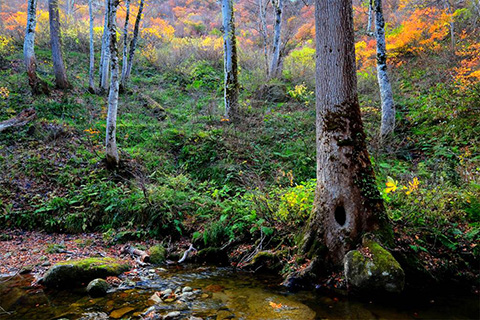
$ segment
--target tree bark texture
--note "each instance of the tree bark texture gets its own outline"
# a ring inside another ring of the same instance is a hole
[[[385,24],[383,15],[382,2],[381,0],[374,0],[375,18],[375,34],[376,40],[377,62],[377,76],[381,99],[381,124],[380,133],[381,137],[385,137],[393,133],[395,126],[395,106],[392,89],[387,70],[387,66],[386,59],[387,61],[385,34]]]
[[[89,51],[90,49],[89,56],[90,54],[89,61],[89,83],[88,88],[91,93],[95,92],[94,77],[94,68],[95,60],[94,53],[95,55],[94,42],[94,22],[93,7],[93,3],[92,5],[93,0],[88,0],[89,12]]]
[[[33,94],[48,93],[48,88],[45,82],[38,78],[36,71],[36,59],[34,50],[35,42],[36,14],[36,10],[37,0],[28,0],[27,17],[27,22],[25,34],[23,50],[24,54],[24,60],[25,64],[30,87],[31,87]]]
[[[50,41],[52,54],[53,66],[55,78],[56,87],[60,89],[66,89],[70,87],[70,85],[67,79],[66,71],[63,57],[61,47],[61,36],[58,5],[58,0],[49,0],[48,3],[49,13],[50,35]]]
[[[225,113],[225,118],[233,121],[237,120],[238,112],[238,97],[239,93],[238,76],[237,54],[236,43],[235,28],[234,15],[233,0],[222,0],[222,12],[224,35],[224,91]]]
[[[126,14],[124,27],[123,34],[123,52],[122,67],[121,78],[120,87],[122,90],[125,86],[125,76],[127,68],[127,64],[128,42],[128,29],[130,10],[130,0],[126,0],[125,2],[126,10]]]
[[[267,7],[270,1],[271,0],[267,0],[265,4],[264,5],[264,0],[258,0],[259,12],[259,27],[260,33],[262,37],[263,43],[263,47],[265,63],[265,69],[267,77],[268,79],[269,75],[269,67],[268,46],[268,36],[267,19],[266,14],[267,16]]]
[[[142,16],[144,4],[144,0],[141,0],[140,3],[136,18],[135,23],[133,34],[133,37],[130,44],[128,59],[127,67],[125,73],[124,79],[122,79],[122,84],[123,82],[124,87],[127,86],[129,78],[130,78],[131,72],[133,66],[134,56],[138,39],[138,38]]]
[[[108,107],[106,133],[106,161],[108,167],[116,167],[119,163],[119,156],[116,141],[116,127],[117,113],[119,89],[118,68],[118,51],[116,33],[116,16],[118,0],[107,0],[108,4],[107,9],[107,14],[109,41],[109,51],[111,54],[110,60],[111,68],[111,75],[108,99]]]
[[[104,31],[102,37],[101,55],[100,59],[99,74],[100,81],[99,88],[101,92],[106,92],[108,88],[109,70],[110,62],[109,40],[110,38],[108,24],[108,4],[109,0],[106,0],[105,10],[105,14]]]
[[[274,32],[273,47],[272,59],[270,69],[270,76],[273,78],[281,76],[281,64],[280,62],[281,44],[282,16],[284,3],[283,0],[273,0],[272,2],[274,10],[275,16]]]
[[[316,121],[317,185],[312,215],[303,240],[302,251],[317,255],[323,249],[327,249],[327,260],[332,264],[338,266],[342,263],[345,253],[357,245],[363,233],[379,230],[386,221],[383,203],[375,183],[374,175],[367,150],[357,94],[354,42],[352,4],[351,0],[334,0],[330,1],[316,0],[316,11],[315,15],[317,56],[316,61]]]

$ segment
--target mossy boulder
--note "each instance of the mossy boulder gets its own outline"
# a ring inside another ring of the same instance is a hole
[[[402,291],[404,287],[405,279],[404,271],[399,264],[391,254],[376,242],[371,240],[364,240],[362,250],[352,250],[346,254],[344,262],[344,270],[348,286],[352,291],[374,293],[380,293],[384,292],[393,293],[398,293]]]
[[[163,246],[159,244],[160,245],[156,245],[149,248],[150,262],[153,264],[157,264],[157,265],[162,263],[165,262],[166,256],[166,250]]]
[[[94,279],[99,278],[105,278],[108,276],[116,276],[130,269],[130,266],[112,258],[89,258],[77,260],[61,262],[56,264],[47,271],[40,282],[46,286],[49,287],[61,289],[66,289],[84,285]]]
[[[87,289],[88,294],[92,297],[102,297],[106,295],[108,290],[110,286],[108,282],[103,279],[99,278],[93,280],[88,284]]]
[[[283,267],[282,260],[285,252],[283,251],[271,252],[273,251],[259,251],[253,258],[251,262],[248,266],[248,268],[257,272],[269,272],[277,273],[281,271]]]

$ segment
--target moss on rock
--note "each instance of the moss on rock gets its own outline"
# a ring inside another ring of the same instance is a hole
[[[345,274],[349,288],[355,291],[382,292],[398,293],[402,291],[405,283],[405,275],[403,270],[400,265],[391,254],[376,242],[371,240],[365,240],[361,251],[357,250],[352,250],[346,254],[344,264]]]
[[[48,270],[40,282],[48,287],[64,289],[80,286],[96,278],[105,278],[108,276],[116,276],[130,269],[130,266],[112,258],[88,258],[79,260],[59,262]]]
[[[166,250],[162,245],[158,244],[149,248],[150,262],[153,264],[160,264],[164,262],[166,258]]]

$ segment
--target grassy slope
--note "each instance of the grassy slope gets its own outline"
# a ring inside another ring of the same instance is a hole
[[[312,95],[304,92],[285,103],[271,103],[247,89],[241,92],[246,121],[236,127],[222,120],[221,93],[222,73],[205,62],[191,62],[166,72],[140,61],[133,78],[130,91],[120,97],[117,137],[123,162],[118,172],[108,172],[102,163],[106,108],[106,98],[85,92],[87,55],[70,51],[67,56],[70,78],[76,89],[67,93],[55,91],[49,96],[31,97],[19,55],[12,55],[0,76],[0,87],[8,87],[9,97],[0,101],[0,120],[5,120],[30,105],[37,110],[38,118],[33,125],[0,134],[0,222],[7,227],[37,228],[53,231],[79,232],[85,230],[98,230],[140,236],[193,236],[201,246],[216,246],[233,239],[243,242],[254,241],[264,234],[273,237],[272,244],[294,245],[292,231],[302,226],[311,208],[315,178],[314,113]],[[396,232],[397,244],[401,253],[418,257],[423,265],[435,271],[471,272],[478,261],[479,219],[479,87],[461,93],[450,85],[431,81],[437,75],[423,66],[396,70],[395,87],[399,106],[397,135],[386,148],[379,148],[375,136],[379,124],[375,78],[360,78],[360,90],[366,128],[370,138],[370,147],[380,190],[389,176],[398,182],[398,190],[383,194]],[[40,74],[48,80],[53,79],[48,51],[37,50]],[[401,186],[407,187],[414,177],[419,177],[420,185],[407,196]]]

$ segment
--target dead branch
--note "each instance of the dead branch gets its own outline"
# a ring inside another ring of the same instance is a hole
[[[178,264],[179,264],[183,262],[187,259],[189,253],[193,251],[196,253],[197,251],[198,250],[193,247],[193,244],[190,244],[189,248],[185,251],[181,259],[179,261],[178,259]]]
[[[135,258],[138,263],[142,266],[146,265],[150,260],[150,256],[144,251],[135,248],[129,245],[126,245],[122,248],[121,253],[128,254]]]
[[[16,117],[0,122],[0,132],[1,132],[9,128],[14,127],[24,126],[25,125],[31,121],[36,118],[36,112],[34,109],[30,108],[31,109],[26,109],[20,112]]]

